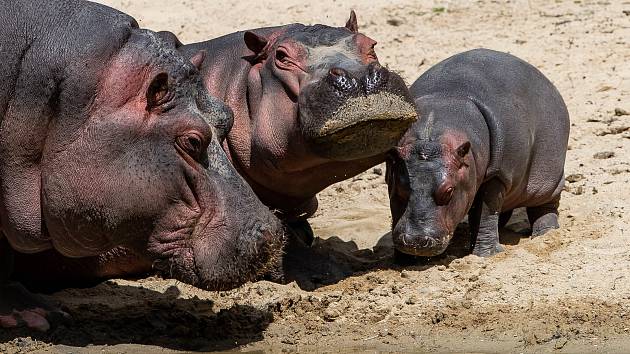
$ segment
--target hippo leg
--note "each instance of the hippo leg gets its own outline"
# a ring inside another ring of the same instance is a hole
[[[513,213],[513,209],[511,210],[505,211],[500,214],[499,216],[499,220],[498,227],[501,228],[505,227],[509,221]]]
[[[291,221],[286,223],[290,234],[293,238],[295,240],[299,241],[307,246],[311,246],[314,240],[314,233],[309,223],[306,219],[299,219],[301,220]]]
[[[547,204],[535,207],[530,207],[526,208],[528,219],[531,225],[532,231],[532,238],[542,235],[552,229],[559,229],[558,214],[559,199]]]
[[[50,327],[50,323],[69,318],[68,314],[55,307],[42,297],[31,293],[18,283],[9,281],[10,276],[13,265],[13,252],[10,248],[5,240],[0,239],[0,328],[13,328],[25,326],[40,331],[47,331]]]
[[[498,230],[499,226],[500,212],[503,201],[504,189],[503,185],[499,180],[493,179],[484,184],[478,191],[474,204],[469,213],[469,221],[472,238],[474,241],[473,254],[482,257],[488,257],[503,251],[503,247],[499,243],[499,234]]]

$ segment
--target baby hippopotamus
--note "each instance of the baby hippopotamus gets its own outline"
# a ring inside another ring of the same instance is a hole
[[[408,131],[387,159],[387,178],[393,222],[392,235],[396,252],[419,256],[433,256],[442,253],[448,245],[459,222],[468,214],[475,256],[491,256],[501,251],[498,228],[507,222],[514,208],[525,206],[534,237],[558,227],[558,206],[564,183],[564,165],[569,133],[569,118],[567,109],[559,92],[543,74],[525,61],[508,54],[485,49],[476,49],[453,56],[430,68],[410,88],[420,118]]]

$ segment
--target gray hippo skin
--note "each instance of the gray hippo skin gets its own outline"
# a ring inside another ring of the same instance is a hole
[[[525,206],[532,229],[532,236],[538,236],[553,228],[558,228],[558,206],[564,183],[564,165],[569,133],[569,116],[563,100],[553,84],[531,65],[509,54],[483,49],[477,49],[453,56],[437,64],[421,76],[411,87],[419,117],[389,156],[387,163],[387,177],[393,221],[392,232],[393,240],[398,253],[420,256],[438,255],[446,249],[459,222],[468,214],[475,256],[491,256],[500,251],[498,228],[507,222],[514,208]]]
[[[15,254],[29,254],[30,265],[44,277],[82,275],[115,276],[132,271],[156,269],[187,283],[208,289],[229,288],[250,280],[274,266],[281,253],[283,234],[281,224],[257,198],[231,165],[220,145],[231,124],[232,114],[224,105],[209,96],[203,86],[198,70],[204,58],[204,53],[197,53],[187,60],[178,52],[172,35],[140,29],[133,18],[108,7],[84,1],[69,0],[29,1],[0,1],[0,201],[0,327],[25,326],[46,331],[50,319],[63,314],[38,296],[30,294],[19,284],[10,280]],[[92,268],[82,267],[80,261],[68,269],[37,254],[53,251],[70,258],[89,257]]]
[[[304,220],[315,212],[317,205],[316,194],[331,184],[351,177],[384,160],[386,152],[394,146],[417,117],[408,89],[400,76],[380,65],[375,50],[376,41],[359,32],[356,17],[353,11],[345,27],[332,27],[319,24],[310,26],[295,24],[234,33],[204,42],[186,45],[181,49],[188,57],[200,50],[207,50],[208,56],[201,69],[205,84],[210,93],[226,102],[234,112],[234,125],[223,146],[236,168],[250,184],[263,203],[273,209],[293,226],[308,226]]]

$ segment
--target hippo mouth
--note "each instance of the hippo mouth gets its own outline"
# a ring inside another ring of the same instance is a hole
[[[392,239],[395,247],[397,250],[403,253],[415,256],[421,256],[428,257],[437,256],[443,253],[449,245],[452,234],[445,235],[444,237],[434,237],[419,235],[410,235],[410,234],[394,232]]]
[[[347,161],[375,156],[385,152],[395,145],[410,126],[417,118],[417,114],[413,105],[403,97],[389,92],[382,91],[371,95],[348,98],[320,128],[313,139],[314,147],[319,155],[338,161]]]

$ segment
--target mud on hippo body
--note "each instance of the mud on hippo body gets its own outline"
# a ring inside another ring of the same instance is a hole
[[[498,228],[507,222],[514,208],[525,207],[532,227],[532,236],[536,236],[558,226],[558,206],[564,182],[564,165],[569,133],[569,118],[566,106],[553,84],[531,65],[511,55],[489,50],[479,49],[462,53],[449,58],[429,69],[411,87],[419,117],[388,157],[386,178],[388,183],[393,224],[392,235],[397,252],[420,256],[431,256],[441,254],[449,244],[457,225],[467,214],[474,244],[473,253],[480,256],[490,256],[500,251]]]
[[[235,114],[234,126],[228,135],[224,147],[234,164],[264,203],[274,209],[286,220],[302,220],[313,214],[317,207],[316,194],[331,184],[351,177],[384,160],[385,152],[392,147],[416,117],[408,90],[401,77],[380,65],[374,48],[377,42],[358,32],[356,17],[353,12],[345,27],[336,28],[319,24],[311,26],[295,24],[234,33],[208,41],[184,46],[182,50],[188,57],[202,48],[210,54],[201,69],[205,84],[212,95],[221,99],[229,105]]]
[[[204,59],[204,53],[196,53],[188,60],[179,53],[172,35],[140,29],[133,18],[105,6],[78,0],[36,2],[18,0],[0,2],[0,117],[0,327],[11,327],[23,325],[45,330],[49,324],[45,318],[55,310],[19,285],[8,281],[16,252],[29,254],[41,272],[58,267],[37,257],[38,251],[57,252],[66,257],[101,257],[123,247],[131,251],[132,259],[108,270],[110,276],[153,266],[170,276],[207,289],[229,288],[253,279],[273,266],[280,255],[283,235],[281,224],[257,198],[231,165],[220,144],[231,124],[232,114],[223,104],[208,95],[197,71]]]

